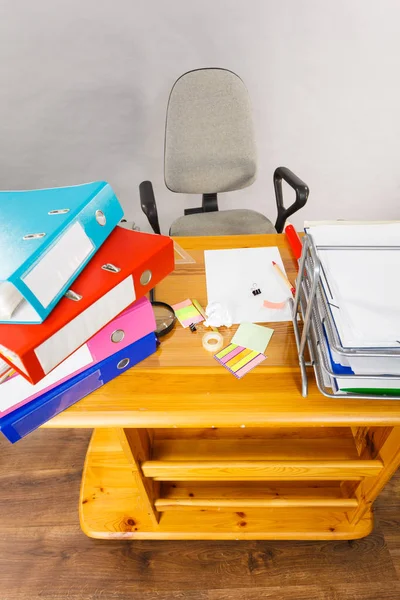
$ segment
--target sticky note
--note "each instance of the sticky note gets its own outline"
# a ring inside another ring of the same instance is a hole
[[[273,329],[251,323],[242,323],[239,327],[232,339],[231,343],[254,351],[263,354],[267,347],[274,332]]]
[[[194,324],[202,322],[204,318],[193,304],[191,300],[188,299],[172,306],[173,309],[177,318],[183,327],[186,328],[193,323]]]
[[[260,354],[254,351],[248,350],[247,349],[246,353],[241,353],[238,357],[238,359],[236,363],[231,366],[229,366],[231,370],[235,373],[239,371],[242,367],[246,366],[249,363]]]
[[[238,379],[241,379],[244,375],[250,371],[256,366],[266,359],[265,355],[231,343],[225,348],[213,356],[217,361]]]

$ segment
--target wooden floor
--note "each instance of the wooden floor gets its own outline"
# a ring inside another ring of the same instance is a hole
[[[400,596],[400,473],[391,481],[376,505],[376,525],[373,534],[364,539],[348,542],[210,542],[206,541],[186,542],[113,542],[89,539],[80,530],[78,520],[78,494],[83,462],[90,435],[88,430],[43,430],[34,433],[14,446],[0,439],[0,600],[187,600],[354,600],[398,600]]]

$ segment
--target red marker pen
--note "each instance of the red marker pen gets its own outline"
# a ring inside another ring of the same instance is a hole
[[[295,257],[297,261],[300,259],[302,252],[302,243],[301,239],[298,234],[293,225],[288,222],[284,228],[284,229],[288,242]]]

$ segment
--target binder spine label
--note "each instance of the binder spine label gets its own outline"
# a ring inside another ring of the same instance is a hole
[[[84,229],[80,223],[76,222],[71,226],[31,270],[22,278],[24,283],[36,297],[43,307],[47,308],[49,305],[69,281],[74,274],[93,251],[94,245],[86,234]]]
[[[136,299],[133,277],[129,276],[61,329],[35,349],[35,353],[45,373],[49,372],[63,360],[83,344]]]

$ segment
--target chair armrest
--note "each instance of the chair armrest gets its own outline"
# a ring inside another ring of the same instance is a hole
[[[141,207],[143,212],[146,216],[155,234],[159,234],[161,233],[159,224],[158,215],[154,193],[152,183],[149,181],[143,181],[139,186],[139,190]]]
[[[273,179],[278,213],[275,228],[279,234],[282,232],[287,218],[296,212],[306,204],[309,193],[309,189],[307,185],[291,171],[285,167],[278,167],[274,173]],[[296,198],[294,203],[286,209],[283,204],[282,183],[282,179],[288,183],[296,192]]]

